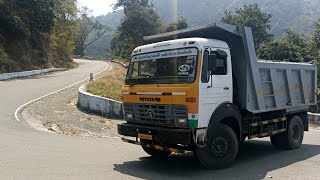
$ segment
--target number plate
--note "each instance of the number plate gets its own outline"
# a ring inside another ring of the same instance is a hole
[[[142,134],[139,133],[138,136],[138,138],[148,140],[152,140],[152,135]]]

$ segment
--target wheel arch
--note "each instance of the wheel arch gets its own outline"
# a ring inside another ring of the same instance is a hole
[[[234,130],[237,135],[239,139],[239,142],[242,138],[242,117],[239,108],[235,105],[229,102],[225,102],[221,104],[220,104],[214,112],[212,113],[209,124],[208,129],[213,126],[215,126],[219,124],[224,124],[230,127]]]

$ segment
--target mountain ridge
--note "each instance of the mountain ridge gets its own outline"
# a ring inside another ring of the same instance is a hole
[[[226,0],[217,2],[210,0],[159,0],[154,2],[156,12],[157,12],[165,24],[169,24],[182,17],[186,18],[189,22],[189,26],[194,26],[212,23],[219,22],[225,11],[229,11],[234,12],[237,8],[241,8],[245,5],[257,3],[264,12],[272,14],[271,23],[272,27],[270,33],[274,35],[277,39],[283,34],[283,30],[289,28],[297,32],[305,34],[306,38],[309,39],[312,35],[315,25],[316,20],[320,18],[320,0],[289,0],[279,0],[276,2],[273,0]],[[123,10],[119,10],[102,16],[94,17],[94,20],[98,20],[100,23],[109,25],[114,31],[109,33],[106,37],[89,47],[87,51],[89,55],[96,55],[103,50],[100,47],[102,43],[107,48],[103,48],[104,50],[108,48],[112,37],[123,16]],[[106,53],[102,54],[106,56]]]

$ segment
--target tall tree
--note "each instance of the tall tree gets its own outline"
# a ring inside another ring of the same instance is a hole
[[[309,51],[311,55],[313,60],[316,60],[318,67],[317,65],[318,71],[317,75],[318,83],[317,83],[319,86],[320,82],[320,49],[320,18],[316,23],[316,28],[313,34],[312,40],[310,44]],[[320,99],[320,89],[318,89],[318,99]],[[318,108],[319,106],[320,108],[320,103],[318,100]],[[317,110],[317,112],[319,112],[319,108]]]
[[[51,37],[52,47],[54,51],[54,59],[60,59],[60,61],[54,61],[54,65],[58,64],[64,66],[64,65],[72,62],[72,58],[74,51],[76,43],[77,28],[78,28],[77,14],[78,10],[75,0],[66,0],[62,1],[56,0],[55,11],[55,25]]]
[[[168,25],[165,29],[166,32],[169,32],[179,30],[188,28],[189,24],[188,26],[188,22],[186,18],[182,17],[179,20]]]
[[[93,22],[92,20],[89,16],[90,12],[87,7],[84,7],[81,11],[81,16],[80,14],[78,33],[77,41],[76,54],[81,56],[82,58],[85,54],[85,49],[92,44],[98,40],[105,34],[109,31],[109,27],[105,26],[98,22],[99,21]]]
[[[117,30],[117,35],[113,39],[111,43],[111,48],[114,55],[119,56],[123,58],[128,58],[135,47],[143,44],[143,36],[157,34],[160,30],[161,25],[161,21],[159,17],[155,12],[153,4],[148,0],[119,0],[114,7],[116,9],[120,7],[124,7],[124,13],[125,15],[120,25]]]
[[[260,49],[259,48],[264,42],[268,42],[272,39],[273,35],[269,34],[269,30],[271,29],[271,23],[270,19],[272,15],[261,10],[258,4],[252,4],[248,5],[243,5],[245,6],[239,9],[236,9],[235,13],[233,13],[229,11],[225,11],[225,13],[224,17],[222,17],[221,21],[227,23],[242,26],[247,26],[252,28],[254,39],[256,49]]]

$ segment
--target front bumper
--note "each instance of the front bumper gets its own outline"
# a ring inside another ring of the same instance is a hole
[[[118,127],[118,132],[120,135],[132,137],[138,137],[138,134],[145,134],[152,135],[153,139],[153,141],[158,142],[161,144],[170,145],[175,145],[179,144],[186,145],[192,145],[193,143],[193,130],[191,129],[183,129],[173,128],[159,127],[147,125],[135,124],[126,123],[124,124],[119,124]]]

